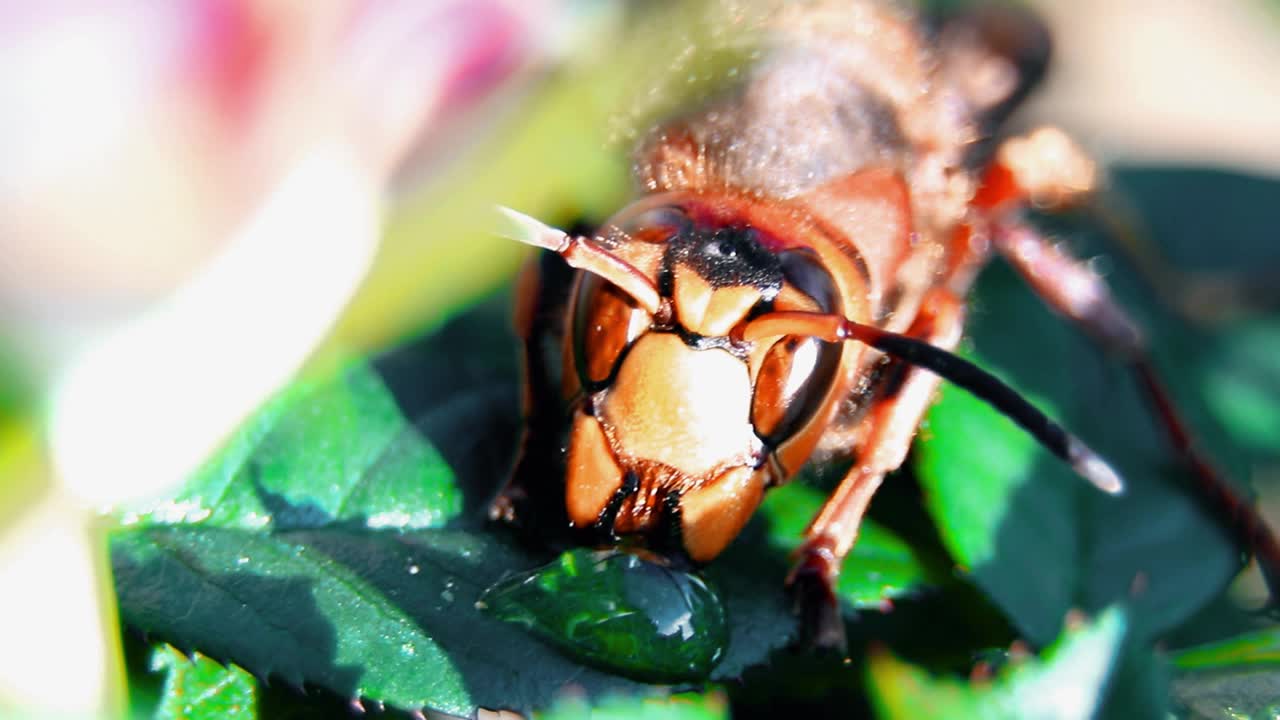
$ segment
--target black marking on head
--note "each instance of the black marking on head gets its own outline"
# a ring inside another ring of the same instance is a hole
[[[681,493],[676,490],[668,490],[662,499],[662,506],[657,525],[648,540],[649,547],[666,559],[670,566],[678,570],[690,570],[697,566],[689,556],[684,544],[682,522]]]
[[[636,493],[639,489],[639,478],[634,471],[628,470],[623,477],[623,482],[597,517],[595,528],[603,532],[608,540],[617,541],[617,536],[615,530],[616,520],[626,499]]]
[[[842,313],[843,309],[839,291],[830,271],[826,269],[817,255],[810,248],[796,248],[778,253],[780,266],[786,281],[815,302],[820,312],[831,313]]]
[[[668,245],[664,259],[664,274],[669,276],[674,273],[675,265],[684,264],[715,288],[750,286],[760,290],[765,300],[772,300],[780,290],[784,279],[779,258],[759,243],[758,234],[753,228],[728,227],[711,230],[694,229],[678,234]]]
[[[723,350],[744,361],[748,359],[752,346],[749,342],[737,341],[730,337],[724,336],[707,336],[692,332],[682,326],[678,326],[672,330],[658,332],[670,332],[675,334],[691,349],[700,351],[716,349]]]

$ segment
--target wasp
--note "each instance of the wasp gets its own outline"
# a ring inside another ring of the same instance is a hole
[[[1092,195],[1099,187],[1097,167],[1065,133],[1049,126],[1006,138],[1002,126],[1046,68],[1049,44],[1044,26],[1021,10],[988,7],[927,28],[910,9],[886,2],[849,0],[782,4],[764,19],[764,52],[734,88],[693,112],[659,123],[640,141],[632,167],[641,195],[591,234],[568,234],[510,210],[514,238],[549,251],[525,265],[517,291],[516,326],[523,345],[525,434],[513,475],[490,508],[491,517],[519,523],[541,514],[613,542],[620,539],[699,564],[710,562],[739,534],[769,488],[786,483],[809,462],[851,457],[850,469],[809,525],[788,579],[807,635],[817,644],[839,646],[844,636],[832,588],[871,499],[887,475],[901,465],[942,379],[960,385],[1004,412],[1103,492],[1120,492],[1122,480],[1104,460],[1002,382],[953,353],[963,334],[966,299],[980,268],[997,254],[1010,263],[1044,301],[1134,368],[1183,457],[1210,486],[1220,480],[1197,454],[1147,356],[1144,336],[1092,269],[1054,245],[1024,218],[1029,207],[1057,210]]]

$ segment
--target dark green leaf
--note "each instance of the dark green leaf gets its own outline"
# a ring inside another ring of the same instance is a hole
[[[1276,453],[1280,435],[1280,404],[1276,403],[1276,390],[1280,385],[1280,335],[1280,323],[1273,321],[1247,320],[1235,324],[1216,335],[1213,342],[1216,352],[1216,360],[1205,365],[1201,371],[1205,400],[1214,416],[1231,435],[1256,453]]]
[[[1125,635],[1126,625],[1124,613],[1111,608],[1087,626],[1069,632],[1039,660],[1026,660],[1006,666],[992,682],[978,684],[945,677],[938,677],[883,653],[872,658],[870,670],[873,697],[881,718],[932,718],[989,720],[1032,718],[1068,720],[1086,720],[1093,717],[1103,698],[1105,689]]]
[[[261,676],[276,675],[299,687],[305,682],[321,685],[346,698],[370,697],[406,707],[419,707],[432,697],[445,709],[456,712],[471,708],[463,680],[436,642],[422,631],[408,615],[349,568],[309,546],[286,537],[213,527],[154,527],[123,532],[113,539],[113,558],[124,619],[185,648],[195,648],[218,660],[231,661]]]
[[[1170,696],[1171,688],[1168,664],[1153,650],[1150,644],[1130,634],[1129,640],[1121,650],[1117,659],[1103,707],[1098,716],[1099,720],[1169,720]]]
[[[234,665],[222,665],[200,654],[190,658],[170,646],[156,647],[151,658],[151,671],[165,673],[163,693],[160,704],[154,716],[156,720],[210,720],[233,719],[254,720],[257,716],[257,682],[251,675]]]
[[[927,573],[909,545],[883,526],[868,518],[861,526],[858,539],[838,581],[837,594],[855,609],[882,609],[887,601],[921,589],[927,579]],[[799,546],[804,531],[827,497],[815,488],[798,481],[772,491],[766,497],[759,512],[769,523],[769,545],[788,555]]]
[[[1215,596],[1240,566],[1232,543],[1215,520],[1184,487],[1188,479],[1123,365],[1116,364],[1044,308],[1006,268],[991,268],[981,280],[971,334],[980,359],[1030,396],[1046,396],[1045,409],[1104,455],[1126,480],[1125,495],[1113,498],[1086,486],[1058,461],[1028,441],[1009,422],[956,389],[948,388],[929,418],[928,439],[918,446],[918,469],[930,510],[948,549],[1034,643],[1048,642],[1069,606],[1081,605],[1092,611],[1133,594],[1135,633],[1147,635],[1171,628]],[[1167,319],[1154,343],[1188,342],[1184,326]],[[1201,428],[1203,415],[1193,406],[1189,417]]]
[[[482,614],[475,606],[482,592],[506,576],[537,566],[541,561],[485,532],[434,530],[398,533],[332,528],[266,534],[204,526],[140,527],[118,533],[113,540],[113,563],[124,621],[183,647],[196,648],[220,660],[233,661],[257,674],[325,687],[341,697],[363,697],[404,708],[427,707],[465,715],[480,707],[543,708],[570,685],[592,694],[654,692],[644,686],[588,668],[520,629]],[[732,677],[787,641],[794,624],[781,591],[781,573],[766,579],[743,577],[744,555],[731,558],[711,576],[724,595],[734,622],[728,653],[717,669],[718,677]]]
[[[925,502],[951,555],[1011,615],[1023,633],[1041,642],[1056,635],[1065,610],[1071,605],[1079,572],[1078,529],[1073,512],[1075,483],[1068,470],[1044,462],[1044,454],[1028,436],[977,399],[955,388],[944,388],[942,399],[929,414],[928,439],[917,446],[917,472],[925,492]]]
[[[1146,240],[1122,254],[1114,244],[1081,243],[1086,252],[1108,252],[1119,257],[1148,259],[1119,263],[1109,278],[1123,300],[1140,309],[1147,322],[1156,359],[1211,457],[1223,466],[1243,488],[1251,467],[1280,460],[1275,408],[1280,406],[1280,355],[1275,352],[1280,334],[1280,284],[1280,244],[1271,241],[1280,218],[1280,184],[1273,179],[1215,170],[1164,167],[1160,168],[1121,168],[1114,172],[1118,191],[1135,204],[1144,227]]]

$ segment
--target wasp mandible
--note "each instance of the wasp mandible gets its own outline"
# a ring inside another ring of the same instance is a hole
[[[512,211],[516,239],[550,251],[527,264],[518,289],[516,326],[523,343],[525,436],[512,478],[491,506],[491,517],[520,522],[540,512],[611,541],[626,537],[668,557],[709,563],[740,533],[768,489],[786,482],[813,460],[852,456],[852,466],[809,526],[789,578],[807,634],[819,645],[841,645],[844,636],[832,588],[871,499],[886,475],[900,466],[942,379],[961,385],[1008,415],[1087,480],[1106,492],[1119,492],[1122,480],[1102,459],[992,375],[951,353],[962,337],[966,297],[980,268],[995,254],[1009,262],[1044,301],[1134,368],[1178,450],[1206,487],[1226,487],[1193,447],[1147,356],[1143,334],[1092,270],[1053,245],[1024,219],[1026,208],[1061,209],[1096,192],[1097,167],[1066,134],[1051,127],[1001,139],[1002,125],[1042,74],[1048,60],[1048,34],[1035,17],[1007,8],[972,11],[929,29],[910,10],[885,2],[846,0],[779,5],[763,21],[766,50],[732,91],[691,113],[660,123],[640,142],[633,164],[641,196],[589,235],[570,235]],[[1255,522],[1249,546],[1278,558],[1269,530]]]

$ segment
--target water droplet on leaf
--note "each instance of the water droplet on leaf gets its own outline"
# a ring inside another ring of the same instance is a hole
[[[519,625],[582,661],[639,679],[670,681],[706,678],[724,654],[729,639],[724,605],[718,594],[697,574],[683,572],[618,550],[597,551],[576,548],[546,566],[505,579],[486,590],[476,606],[499,619]]]

